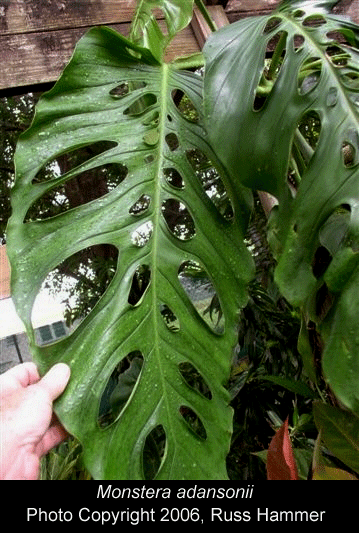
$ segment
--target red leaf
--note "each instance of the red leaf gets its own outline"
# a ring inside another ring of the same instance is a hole
[[[292,450],[288,428],[288,417],[272,439],[269,446],[267,454],[267,480],[299,480],[295,459]]]

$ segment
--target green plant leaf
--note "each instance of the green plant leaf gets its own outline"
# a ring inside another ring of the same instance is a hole
[[[193,4],[194,0],[139,0],[137,8],[132,22],[130,34],[130,40],[138,45],[150,50],[154,57],[161,63],[166,48],[175,35],[189,24],[191,20],[193,12]],[[159,9],[163,12],[166,28],[162,30],[156,18],[155,10]]]
[[[318,13],[322,12],[326,13],[340,1],[338,0],[283,0],[279,6],[279,10],[285,10],[289,8],[293,10],[297,9],[301,10],[305,9],[307,13],[308,12]]]
[[[358,326],[359,298],[358,210],[359,148],[359,27],[348,20],[328,13],[334,2],[296,2],[283,2],[279,9],[268,16],[241,20],[213,34],[204,48],[206,62],[205,95],[206,120],[212,143],[227,170],[245,186],[270,193],[276,197],[278,204],[272,211],[269,223],[269,238],[278,260],[274,278],[283,294],[292,305],[302,307],[306,323],[315,322],[324,347],[322,362],[325,378],[341,402],[348,408],[359,412],[359,333]],[[315,122],[316,136],[309,137],[310,121]],[[266,59],[266,54],[272,54],[272,59]]]
[[[285,378],[280,376],[270,375],[263,375],[257,379],[269,381],[275,384],[285,388],[292,392],[311,399],[317,398],[317,394],[305,383],[292,379]]]
[[[159,64],[150,52],[107,28],[94,28],[79,41],[71,61],[53,89],[41,97],[32,127],[21,136],[16,153],[16,182],[12,192],[13,214],[8,226],[8,250],[12,268],[12,294],[18,312],[26,326],[35,360],[43,373],[59,360],[70,364],[72,371],[70,383],[56,405],[56,411],[65,427],[83,444],[85,465],[95,479],[142,479],[147,476],[159,479],[223,479],[227,478],[225,462],[230,443],[232,415],[226,383],[229,376],[239,310],[247,301],[247,285],[253,274],[252,259],[243,242],[243,235],[249,211],[240,185],[233,186],[211,150],[203,124],[202,101],[202,78],[195,73],[177,70],[171,65]],[[85,319],[64,339],[46,346],[37,346],[31,318],[33,304],[45,278],[58,265],[77,252],[103,243],[111,245],[120,251],[116,272],[105,293]],[[75,177],[109,163],[126,168],[126,177],[106,195],[47,219],[24,222],[30,207],[48,191],[61,184],[66,185]],[[206,316],[200,314],[181,283],[179,272],[184,264],[193,265],[186,277],[203,276],[200,265],[215,288],[225,329],[209,325]],[[49,181],[37,181],[38,172],[59,157],[100,141],[110,143],[106,150]],[[221,184],[232,207],[231,217],[224,216],[215,197],[208,195],[202,183],[200,165],[209,166],[210,173],[221,172]],[[129,355],[142,359],[141,368],[131,359],[129,370],[117,380],[118,386],[125,384],[120,404],[118,387],[112,397],[106,385],[117,379],[113,372]],[[185,206],[190,225],[170,223],[165,216],[168,204]],[[103,428],[99,422],[100,404],[111,402],[123,409]],[[194,388],[182,368],[187,364],[200,375],[211,397]],[[194,106],[191,115],[186,114],[173,96],[175,90],[183,93]],[[145,458],[149,448],[156,448],[158,462],[148,469]],[[137,299],[130,298],[135,284],[140,292]],[[154,437],[162,432],[163,444]]]
[[[346,465],[359,474],[359,418],[351,413],[320,402],[315,402],[313,406],[313,410],[315,422],[322,439],[324,443],[331,452]]]
[[[319,470],[314,472],[312,478],[314,480],[323,480],[327,481],[332,480],[340,480],[344,481],[353,480],[358,480],[355,476],[344,470],[332,467],[322,466]]]

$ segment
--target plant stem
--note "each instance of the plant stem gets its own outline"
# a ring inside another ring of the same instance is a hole
[[[280,38],[276,47],[273,53],[270,65],[266,76],[268,80],[273,80],[275,76],[277,68],[279,65],[282,58],[282,54],[284,49],[285,49],[287,37],[287,33],[285,32],[281,32]]]
[[[214,32],[218,30],[217,26],[210,15],[206,7],[203,2],[203,0],[195,0],[195,3],[205,20],[212,32]]]
[[[202,53],[198,52],[187,56],[177,58],[170,63],[176,68],[179,69],[189,69],[193,68],[197,69],[203,67],[204,65],[204,58]]]
[[[301,133],[298,128],[297,128],[294,134],[294,137],[293,142],[299,150],[303,157],[303,158],[305,165],[307,165],[312,157],[314,152],[313,148],[309,144]]]

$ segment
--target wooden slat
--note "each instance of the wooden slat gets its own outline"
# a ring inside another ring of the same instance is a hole
[[[84,27],[88,27],[103,24],[107,25],[131,21],[137,5],[137,0],[24,0],[0,0],[0,35],[4,35]],[[219,0],[206,0],[209,6],[217,4]],[[158,9],[155,13],[161,17],[161,13]]]
[[[0,43],[2,54],[0,70],[0,90],[55,81],[70,58],[76,43],[89,27],[102,24],[113,27],[128,36],[129,26],[138,0],[0,0]],[[277,5],[280,0],[229,0],[225,11],[230,22],[252,15],[271,12]],[[176,56],[189,54],[198,51],[199,47],[192,29],[187,27],[174,41],[167,54],[167,58],[171,59]],[[350,16],[359,24],[359,0],[343,0],[340,5],[341,12]],[[213,18],[218,17],[217,26],[222,26],[223,9],[220,5],[210,7]],[[201,32],[196,31],[196,25],[202,24],[199,19],[194,21],[193,27],[199,40]],[[218,0],[207,0],[208,4],[215,3],[219,4]],[[203,46],[203,40],[198,43]]]
[[[0,48],[2,52],[2,60],[0,70],[0,89],[52,82],[56,80],[71,57],[75,46],[79,38],[90,28],[77,28],[53,31],[13,35],[0,36]],[[180,55],[185,55],[198,52],[199,48],[193,31],[188,27],[176,36],[169,47],[165,59],[170,60]],[[128,36],[130,23],[108,25],[124,35]]]
[[[211,32],[208,26],[199,10],[196,7],[194,10],[194,15],[191,24],[198,43],[200,48],[203,48],[204,44]],[[219,5],[208,6],[208,10],[213,20],[218,28],[220,28],[230,23],[229,22],[223,7]]]
[[[229,0],[226,7],[226,13],[231,23],[246,16],[267,14],[278,6],[281,0]],[[354,22],[359,23],[359,0],[343,0],[334,8],[333,12],[349,16]]]
[[[198,52],[200,48],[195,35],[190,25],[177,35],[175,36],[173,40],[170,44],[167,50],[165,58],[168,61],[175,59],[177,57],[189,55]]]
[[[349,16],[352,20],[358,24],[359,24],[359,0],[353,0],[347,9],[343,10],[345,14]]]
[[[124,22],[130,22],[136,7],[136,0],[23,0],[0,0],[0,35],[7,35],[72,28],[87,27],[102,24],[112,24]]]
[[[0,89],[43,83],[55,81],[70,58],[75,45],[78,39],[82,36],[86,29],[73,29],[36,33],[0,36],[0,47],[3,52],[0,76]]]
[[[246,15],[256,13],[260,14],[266,12],[270,11],[276,8],[279,4],[281,0],[229,0],[226,6],[226,12],[229,18],[237,14]]]

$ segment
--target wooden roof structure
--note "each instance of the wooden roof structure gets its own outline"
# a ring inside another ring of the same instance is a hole
[[[128,35],[131,20],[138,0],[0,0],[0,47],[2,54],[0,73],[0,91],[15,90],[24,93],[29,86],[51,83],[55,81],[69,60],[77,41],[89,28],[98,25],[107,25],[119,31],[124,35]],[[274,9],[280,0],[207,0],[206,3],[218,27],[244,17],[267,13]],[[176,36],[168,50],[168,59],[179,54],[184,55],[198,51],[203,45],[209,30],[197,11],[191,25]],[[359,0],[341,0],[338,11],[349,15],[359,24]]]

